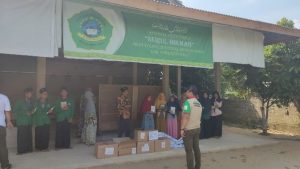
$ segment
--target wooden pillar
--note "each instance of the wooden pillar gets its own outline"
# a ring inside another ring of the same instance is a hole
[[[132,114],[131,119],[132,117],[134,127],[139,127],[137,126],[138,122],[137,124],[137,119],[138,107],[139,107],[138,103],[139,87],[137,86],[133,86],[132,97]]]
[[[221,93],[221,72],[222,74],[221,69],[221,64],[219,63],[214,63],[214,72],[215,86],[215,90]]]
[[[169,66],[165,65],[163,67],[163,80],[162,78],[163,92],[165,93],[167,100],[169,97],[169,93],[170,95],[169,90]]]
[[[133,72],[132,77],[132,81],[133,79],[132,83],[133,85],[137,85],[138,83],[138,63],[133,63],[133,70],[132,74]]]
[[[36,93],[38,96],[40,88],[46,87],[46,58],[39,57],[37,58],[36,71],[36,91],[37,91]]]
[[[178,98],[181,98],[181,93],[182,83],[181,85],[182,79],[181,66],[178,66],[177,69],[177,94]]]

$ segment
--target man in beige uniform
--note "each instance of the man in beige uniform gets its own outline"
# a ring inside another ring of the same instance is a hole
[[[200,121],[202,113],[202,107],[198,100],[197,101],[196,96],[198,93],[198,89],[194,86],[190,86],[186,93],[187,98],[189,98],[184,102],[183,109],[182,119],[181,134],[182,138],[183,136],[184,145],[186,153],[186,157],[187,165],[188,169],[200,169],[201,165],[201,157],[199,145],[199,141],[200,125],[201,121]],[[195,164],[194,166],[194,162],[195,160]]]

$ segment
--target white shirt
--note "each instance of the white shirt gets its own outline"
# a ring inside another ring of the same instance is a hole
[[[10,103],[8,97],[0,93],[0,126],[5,127],[6,127],[5,116],[5,112],[7,111],[11,111],[11,108]]]

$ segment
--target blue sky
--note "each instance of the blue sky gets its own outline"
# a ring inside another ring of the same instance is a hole
[[[190,7],[210,11],[225,14],[256,20],[272,23],[275,23],[283,17],[287,17],[288,19],[292,19],[295,23],[297,28],[300,28],[300,0],[182,0],[184,5]]]

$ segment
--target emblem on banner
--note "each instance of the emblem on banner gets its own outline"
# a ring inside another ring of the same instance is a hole
[[[88,49],[95,50],[105,50],[109,43],[112,33],[113,28],[111,24],[98,12],[91,8],[90,9],[82,11],[81,12],[74,15],[68,20],[69,24],[70,31],[73,39],[78,48]]]

